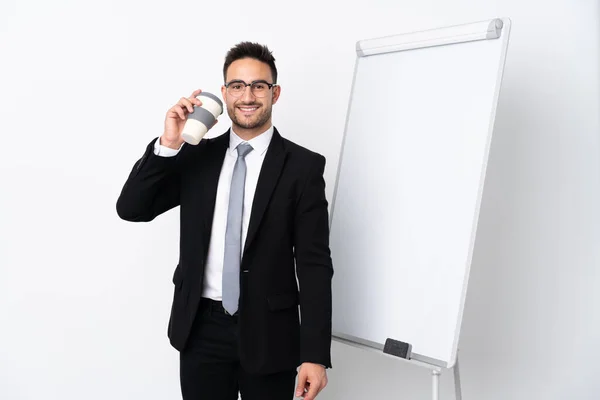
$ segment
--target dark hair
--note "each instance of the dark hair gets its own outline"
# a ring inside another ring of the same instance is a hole
[[[246,41],[247,42],[240,42],[230,49],[226,55],[223,70],[223,76],[225,81],[228,67],[235,61],[246,58],[252,58],[267,64],[270,67],[273,79],[273,83],[277,83],[277,70],[275,64],[275,59],[266,45],[262,45]]]

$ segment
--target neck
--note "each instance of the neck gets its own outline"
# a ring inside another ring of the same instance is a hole
[[[267,131],[271,125],[271,120],[259,127],[248,129],[240,126],[234,123],[232,124],[233,130],[235,134],[245,141],[249,141]]]

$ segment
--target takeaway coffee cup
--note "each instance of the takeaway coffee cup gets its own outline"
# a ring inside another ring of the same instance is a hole
[[[217,118],[223,113],[223,104],[219,98],[213,94],[208,92],[202,92],[196,97],[202,102],[202,106],[194,106],[194,111],[187,116],[187,119],[182,132],[182,137],[185,142],[193,145],[197,145],[212,126]]]

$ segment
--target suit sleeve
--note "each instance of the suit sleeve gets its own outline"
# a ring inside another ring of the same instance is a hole
[[[180,187],[180,179],[177,169],[177,156],[171,157],[162,157],[154,154],[154,141],[148,145],[144,154],[134,165],[122,189],[116,205],[117,213],[121,219],[134,222],[144,222],[151,221],[159,215],[179,205]]]
[[[295,225],[295,249],[297,276],[300,288],[301,335],[301,362],[308,362],[322,364],[327,368],[331,368],[331,324],[332,308],[331,285],[333,269],[330,253],[329,242],[328,205],[325,193],[325,183],[323,175],[325,164],[325,158],[320,155],[314,161],[298,203]]]

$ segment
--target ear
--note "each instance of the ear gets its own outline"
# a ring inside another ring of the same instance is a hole
[[[221,89],[222,97],[226,104],[226,88],[223,84],[221,87]]]
[[[277,102],[281,92],[281,86],[278,85],[278,86],[273,87],[272,102],[272,104],[276,104],[276,102]]]

